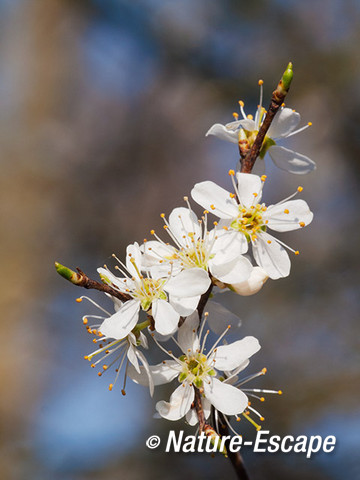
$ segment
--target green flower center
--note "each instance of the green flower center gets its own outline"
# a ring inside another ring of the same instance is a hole
[[[159,299],[167,300],[167,295],[163,290],[163,286],[166,280],[157,280],[150,278],[141,278],[141,283],[133,294],[134,298],[136,298],[141,302],[141,306],[144,311],[148,310],[154,300]]]
[[[180,359],[183,363],[183,367],[182,371],[179,376],[179,382],[187,381],[194,384],[198,388],[202,388],[204,379],[208,376],[215,376],[216,372],[208,362],[207,356],[199,352],[198,352],[191,356],[182,355]]]
[[[263,219],[263,214],[266,209],[263,205],[258,204],[249,208],[243,207],[239,204],[239,213],[238,217],[230,223],[231,228],[244,234],[249,242],[256,239],[259,231],[266,231],[266,227],[265,223]]]

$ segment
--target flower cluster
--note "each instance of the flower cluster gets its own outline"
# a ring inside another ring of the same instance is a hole
[[[239,375],[249,365],[249,359],[261,348],[258,339],[249,336],[229,343],[225,337],[230,328],[237,335],[240,319],[220,304],[213,301],[212,297],[220,291],[229,290],[240,295],[252,295],[258,292],[269,278],[273,280],[286,277],[290,274],[291,259],[288,252],[298,255],[298,251],[287,245],[277,236],[282,233],[303,228],[311,223],[313,215],[305,201],[295,197],[303,190],[301,186],[287,198],[273,205],[268,205],[261,199],[266,177],[238,171],[230,170],[231,186],[229,190],[209,180],[198,183],[191,190],[192,200],[184,196],[185,206],[175,207],[168,217],[162,212],[165,233],[159,235],[152,229],[152,240],[128,245],[124,262],[116,257],[115,274],[107,266],[97,269],[102,283],[91,280],[82,272],[75,273],[57,263],[58,272],[76,285],[102,290],[114,302],[114,313],[110,312],[87,297],[80,297],[79,301],[85,298],[98,308],[99,313],[83,316],[83,322],[97,347],[85,357],[93,367],[100,366],[100,377],[113,365],[117,374],[109,387],[111,391],[123,370],[123,395],[127,378],[148,387],[152,396],[155,386],[173,382],[177,383],[169,401],[158,401],[155,408],[161,417],[173,421],[185,417],[190,426],[199,423],[200,430],[204,431],[212,411],[216,432],[218,416],[232,429],[226,416],[245,417],[259,429],[251,414],[263,419],[262,415],[252,407],[249,397],[262,401],[261,393],[282,393],[278,391],[244,388],[247,382],[265,373],[265,369],[241,379]],[[315,167],[314,162],[302,155],[277,145],[276,141],[290,136],[304,129],[295,130],[300,120],[299,114],[279,104],[269,129],[264,133],[265,118],[268,114],[262,106],[262,86],[261,99],[254,118],[245,115],[244,106],[240,101],[241,121],[235,114],[235,121],[224,126],[216,123],[207,133],[238,144],[250,151],[260,134],[264,137],[256,156],[262,159],[267,151],[277,166],[294,173],[305,173]],[[164,356],[162,362],[154,365],[150,364],[146,354],[154,345]],[[289,83],[285,75],[274,93],[277,103],[284,97]],[[166,347],[166,342],[174,342],[178,355]],[[201,212],[199,218],[192,208]],[[247,159],[241,149],[242,160]]]

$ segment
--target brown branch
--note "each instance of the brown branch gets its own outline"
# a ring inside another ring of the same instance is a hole
[[[88,277],[80,268],[76,268],[77,272],[73,271],[55,261],[55,267],[58,273],[63,277],[74,285],[88,289],[94,289],[108,294],[124,302],[132,298],[130,295],[123,293],[109,285],[94,280]]]
[[[198,388],[194,387],[195,390],[194,407],[196,411],[198,417],[199,425],[199,431],[200,433],[204,432],[206,424],[205,417],[202,405],[201,396],[200,390]]]
[[[289,63],[288,67],[274,92],[273,92],[270,105],[258,133],[250,150],[244,157],[240,149],[240,153],[241,158],[240,160],[242,173],[251,173],[257,158],[261,150],[267,132],[274,118],[285,98],[288,92],[292,78],[293,73],[292,70],[292,64]]]
[[[210,287],[208,289],[201,297],[198,304],[197,309],[199,317],[200,322],[201,322],[201,318],[203,314],[207,301],[208,301],[212,291],[214,285],[211,283]]]

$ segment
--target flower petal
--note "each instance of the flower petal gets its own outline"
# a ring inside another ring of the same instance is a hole
[[[195,393],[194,388],[189,386],[190,385],[186,383],[180,385],[173,393],[170,398],[170,402],[160,401],[156,403],[156,409],[162,417],[173,421],[177,420],[181,418],[190,410],[192,402],[193,402]]]
[[[219,229],[221,230],[216,230],[216,235],[212,250],[215,255],[214,259],[210,260],[208,264],[217,263],[215,264],[223,263],[227,263],[235,258],[239,255],[247,252],[248,248],[248,243],[245,236],[240,232],[233,230]]]
[[[270,205],[263,216],[264,220],[268,220],[267,226],[275,231],[284,232],[298,229],[311,223],[314,214],[310,210],[308,205],[303,199],[298,199],[296,200],[292,200],[276,205]]]
[[[223,140],[233,143],[237,144],[238,142],[238,132],[235,130],[231,130],[225,127],[224,125],[220,124],[214,124],[207,132],[205,136],[213,135]]]
[[[114,314],[110,317],[105,319],[99,329],[100,332],[107,337],[116,339],[120,339],[124,338],[129,334],[136,324],[138,320],[140,306],[140,302],[137,300],[130,300],[125,302],[121,308]]]
[[[296,152],[281,146],[275,145],[269,148],[268,151],[269,154],[276,166],[281,169],[295,174],[305,174],[310,172],[316,169],[316,165],[314,161],[304,155],[300,154]]]
[[[177,340],[183,352],[187,355],[189,348],[191,352],[195,352],[199,347],[199,339],[197,333],[197,329],[199,325],[199,318],[197,310],[193,314],[186,318],[180,328],[178,329]]]
[[[214,263],[211,264],[211,272],[214,277],[224,283],[229,284],[240,282],[244,281],[248,279],[252,271],[253,267],[250,261],[246,257],[239,255],[236,260],[230,263],[226,264],[222,264],[218,265]]]
[[[153,383],[156,386],[165,384],[170,382],[178,376],[181,370],[181,366],[174,360],[166,360],[166,363],[161,362],[160,364],[154,365],[149,365],[149,371],[151,375]],[[149,376],[143,366],[140,367],[140,371],[138,373],[132,366],[128,366],[128,374],[134,382],[144,386],[149,386]],[[145,365],[144,361],[143,365]]]
[[[127,356],[129,361],[134,367],[137,372],[140,373],[140,368],[136,352],[137,348],[130,344],[127,350]]]
[[[171,213],[169,217],[169,221],[170,229],[180,244],[184,246],[190,246],[192,242],[188,234],[193,232],[195,239],[198,239],[201,235],[201,230],[198,221],[197,217],[193,211],[189,210],[189,208],[180,207],[174,209]]]
[[[229,371],[236,369],[244,362],[257,352],[261,348],[257,338],[248,335],[247,337],[227,345],[222,345],[216,348],[214,352],[211,356],[211,359],[214,360],[214,366],[216,370]]]
[[[253,253],[255,260],[260,267],[268,274],[270,278],[275,279],[288,276],[290,272],[291,263],[288,255],[284,247],[277,242],[277,239],[263,231],[253,243]]]
[[[231,385],[223,382],[215,378],[211,377],[210,383],[204,381],[204,391],[206,397],[217,410],[227,415],[235,415],[243,412],[248,405],[248,398],[242,391]]]
[[[177,275],[171,278],[164,286],[164,290],[170,294],[179,298],[188,297],[193,297],[199,295],[201,295],[207,291],[211,283],[208,273],[204,270],[200,268],[190,268],[183,271]]]
[[[128,245],[127,249],[126,250],[126,267],[131,276],[136,277],[134,278],[139,278],[139,273],[137,272],[141,271],[142,267],[142,256],[141,251],[139,246],[136,242],[133,244]],[[136,266],[136,268],[135,269],[134,262]]]
[[[150,240],[143,244],[140,248],[143,253],[142,262],[142,266],[147,267],[160,264],[158,263],[165,258],[169,258],[169,259],[173,256],[176,251],[176,249],[170,245],[166,245],[158,241],[154,241]]]
[[[211,181],[204,181],[206,182],[196,183],[191,192],[192,198],[201,206],[220,218],[227,219],[231,219],[237,216],[239,212],[235,201],[231,198],[229,192]]]
[[[215,334],[220,335],[224,332],[228,325],[231,325],[232,329],[238,329],[241,325],[241,321],[239,317],[230,311],[221,304],[211,300],[207,304],[205,310],[208,312],[207,323],[210,328]]]
[[[231,290],[240,295],[245,296],[253,295],[259,291],[269,277],[267,273],[260,267],[256,266],[257,267],[253,267],[252,271],[248,279],[244,281],[237,283],[232,283],[230,286]]]
[[[301,118],[299,113],[295,112],[290,108],[282,108],[276,115],[267,133],[267,136],[273,139],[285,138],[297,127],[299,123]]]
[[[158,299],[152,302],[152,314],[154,318],[155,322],[155,327],[156,331],[163,335],[169,335],[173,333],[177,330],[178,323],[180,316],[174,309],[166,300]]]
[[[200,299],[200,295],[192,297],[190,297],[184,298],[186,297],[181,298],[170,296],[169,301],[169,302],[180,316],[187,317],[187,316],[192,314],[197,307],[198,304]]]
[[[237,172],[236,176],[238,183],[239,200],[241,205],[249,209],[252,205],[259,203],[261,200],[262,192],[262,185],[261,178],[257,175]]]

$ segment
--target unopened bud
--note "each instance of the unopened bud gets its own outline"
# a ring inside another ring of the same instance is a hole
[[[82,279],[82,275],[64,266],[57,262],[55,262],[55,266],[57,273],[58,273],[64,278],[72,283],[76,285],[80,284]]]

